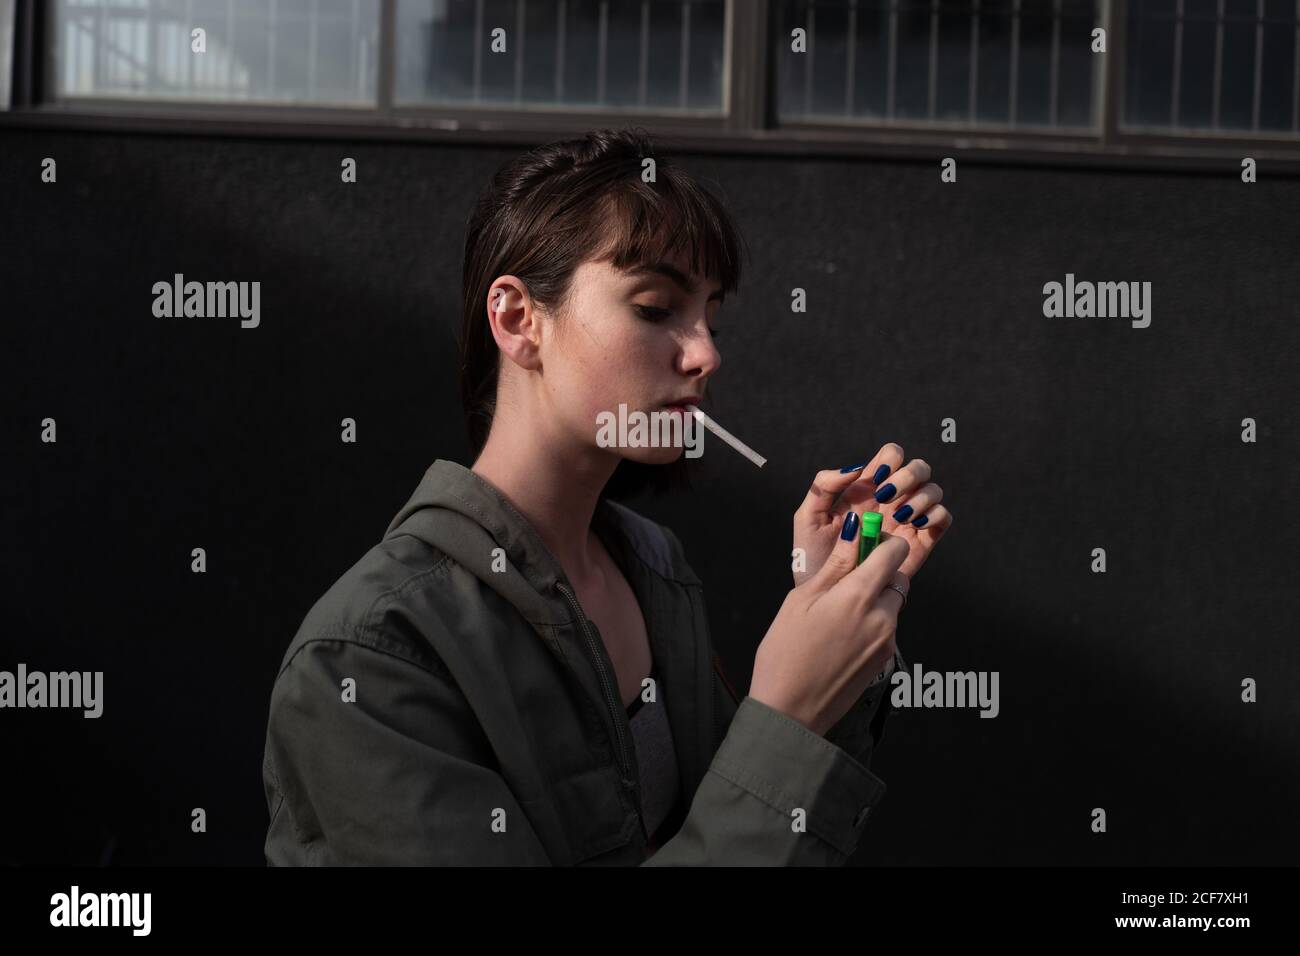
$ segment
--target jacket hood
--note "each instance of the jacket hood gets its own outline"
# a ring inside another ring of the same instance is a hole
[[[385,533],[384,541],[401,534],[412,534],[446,554],[524,611],[552,623],[566,616],[563,610],[556,611],[557,584],[573,587],[559,563],[531,524],[495,486],[457,462],[438,458],[427,470],[412,496],[393,519]],[[621,566],[633,554],[659,575],[689,583],[700,583],[684,562],[674,562],[673,549],[662,527],[622,505],[602,497],[593,516],[592,527]],[[517,574],[501,574],[498,547]]]

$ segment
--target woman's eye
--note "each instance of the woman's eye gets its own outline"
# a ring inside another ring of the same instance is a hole
[[[643,319],[653,322],[657,322],[662,321],[672,314],[672,310],[649,306],[641,305],[633,305]],[[721,336],[722,332],[709,327],[708,330],[712,338],[716,339]]]

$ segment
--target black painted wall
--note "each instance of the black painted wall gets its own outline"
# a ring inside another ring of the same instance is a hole
[[[739,297],[726,306],[725,367],[711,389],[717,419],[770,459],[761,472],[736,454],[706,454],[695,494],[633,503],[678,531],[709,595],[714,641],[743,691],[757,646],[789,586],[790,520],[816,470],[862,460],[890,440],[930,462],[956,522],[915,582],[898,634],[905,656],[931,670],[998,670],[1002,713],[985,720],[974,710],[911,710],[895,716],[873,767],[890,788],[855,863],[1294,864],[1300,841],[1300,662],[1296,442],[1300,179],[1208,175],[962,164],[957,184],[940,184],[937,162],[677,155],[724,194],[753,252]],[[0,669],[104,670],[104,717],[65,711],[0,710],[0,863],[259,863],[267,819],[259,774],[270,685],[285,647],[313,601],[375,542],[435,457],[469,461],[456,390],[454,349],[464,222],[477,191],[512,148],[0,130],[0,270],[4,339],[4,576],[8,621],[0,635]],[[242,330],[237,319],[155,319],[151,286],[179,272],[199,280],[261,280],[261,327]],[[1124,319],[1045,319],[1042,286],[1070,272],[1080,279],[1152,282],[1152,325],[1136,330]],[[358,159],[359,183],[339,182],[341,157]],[[338,441],[343,416],[359,421],[359,444]],[[207,548],[208,574],[189,572],[194,546]],[[208,833],[190,833],[191,808],[207,809]],[[808,290],[808,313],[789,312],[793,287]],[[58,160],[57,184],[39,182],[44,156]],[[1108,833],[1090,832],[1091,808],[1107,809]],[[44,417],[57,419],[58,444],[39,441]],[[1258,703],[1240,701],[1242,678],[1258,680]],[[1106,548],[1108,572],[1091,573],[1092,548]],[[959,441],[940,441],[941,420],[952,417]],[[1256,443],[1240,440],[1245,417],[1259,423]]]

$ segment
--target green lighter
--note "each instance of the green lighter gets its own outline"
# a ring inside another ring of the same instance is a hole
[[[880,512],[862,512],[861,519],[857,564],[861,564],[867,557],[878,543],[883,517]]]

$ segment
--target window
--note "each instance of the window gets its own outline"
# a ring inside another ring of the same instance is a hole
[[[395,102],[406,104],[489,105],[541,108],[553,107],[719,113],[723,110],[725,0],[410,0],[397,0]]]
[[[54,6],[52,75],[56,98],[98,97],[351,106],[374,106],[378,72],[378,3],[374,0],[61,0]],[[192,52],[192,30],[205,30],[206,52]]]
[[[1292,0],[1137,0],[1130,9],[1124,121],[1128,127],[1172,130],[1275,131],[1297,133],[1300,102],[1300,2]]]
[[[779,116],[783,121],[864,122],[880,125],[943,125],[966,127],[1034,127],[1091,129],[1097,126],[1098,57],[1091,53],[1091,31],[1100,24],[1099,0],[800,0],[783,4],[782,29],[778,32]],[[791,33],[798,28],[805,29],[808,53],[791,50]]]

